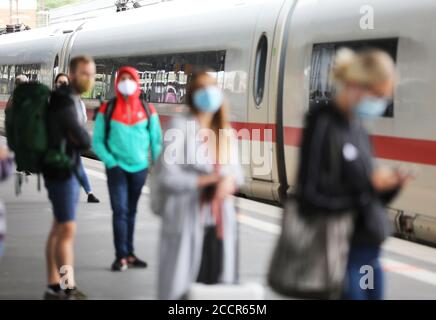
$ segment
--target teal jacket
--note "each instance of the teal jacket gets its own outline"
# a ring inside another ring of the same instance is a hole
[[[117,96],[116,105],[110,123],[110,129],[107,147],[105,141],[105,114],[107,107],[107,103],[103,104],[100,108],[96,118],[93,136],[93,149],[95,153],[105,165],[109,169],[118,166],[124,170],[131,173],[140,171],[149,167],[149,151],[151,148],[151,158],[153,162],[156,162],[162,150],[162,132],[158,115],[153,105],[149,104],[151,115],[149,120],[139,97],[140,91],[139,86],[137,92],[126,99],[116,90]],[[125,67],[119,70],[118,75],[127,72],[139,82],[135,68]]]

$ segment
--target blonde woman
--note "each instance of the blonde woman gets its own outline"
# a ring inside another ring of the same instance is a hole
[[[338,51],[333,71],[333,78],[336,88],[336,94],[331,105],[316,107],[307,115],[300,156],[300,165],[298,177],[298,200],[300,211],[306,213],[339,214],[355,212],[354,232],[352,237],[343,295],[344,299],[383,299],[383,276],[379,261],[380,246],[390,233],[385,207],[396,195],[409,178],[408,174],[388,168],[376,168],[373,163],[373,152],[368,134],[362,124],[361,118],[370,119],[382,117],[392,97],[396,77],[394,63],[389,55],[379,50],[370,50],[357,53],[347,49],[342,49]],[[360,270],[363,265],[372,266],[374,273],[374,288],[366,290],[360,287],[361,274]]]
[[[188,115],[174,119],[166,135],[175,137],[165,141],[165,148],[156,168],[154,176],[159,192],[153,192],[152,197],[164,196],[158,199],[161,203],[158,214],[162,217],[160,248],[158,291],[159,299],[183,299],[193,282],[200,282],[208,284],[221,283],[234,283],[236,279],[236,216],[231,196],[243,182],[242,170],[235,157],[237,150],[232,149],[235,145],[231,135],[229,140],[219,134],[230,130],[222,93],[217,86],[216,79],[204,70],[194,74],[191,79],[186,101],[190,109]]]

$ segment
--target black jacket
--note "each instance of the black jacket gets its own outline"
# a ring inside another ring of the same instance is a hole
[[[384,206],[391,201],[398,192],[398,188],[382,194],[375,191],[371,182],[371,177],[373,170],[372,158],[373,154],[371,142],[365,129],[358,119],[348,119],[332,104],[313,108],[306,117],[300,153],[300,161],[297,186],[297,195],[300,211],[304,214],[339,214],[350,212],[355,213],[355,228],[352,243],[358,245],[380,245],[390,233],[390,226]]]
[[[77,113],[77,109],[74,103],[72,87],[63,86],[53,92],[51,96],[47,114],[48,136],[48,143],[50,149],[60,150],[62,142],[65,140],[66,152],[70,157],[77,167],[81,151],[89,149],[91,144],[90,137],[83,125],[79,122],[79,118]],[[51,179],[65,179],[71,177],[72,171],[68,170],[61,170],[47,166],[43,170],[44,177]]]

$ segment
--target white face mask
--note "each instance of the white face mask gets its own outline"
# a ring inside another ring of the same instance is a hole
[[[121,94],[125,96],[130,96],[134,94],[136,92],[137,88],[137,84],[135,81],[128,79],[121,81],[118,83],[118,87],[117,87]]]

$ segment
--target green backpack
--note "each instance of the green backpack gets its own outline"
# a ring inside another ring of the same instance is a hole
[[[48,149],[47,114],[49,99],[51,93],[49,88],[45,85],[40,83],[25,83],[20,85],[13,91],[12,102],[5,112],[6,116],[6,134],[9,147],[15,154],[15,160],[17,167],[17,171],[22,171],[30,173],[40,173],[42,169],[43,160],[47,153]]]

